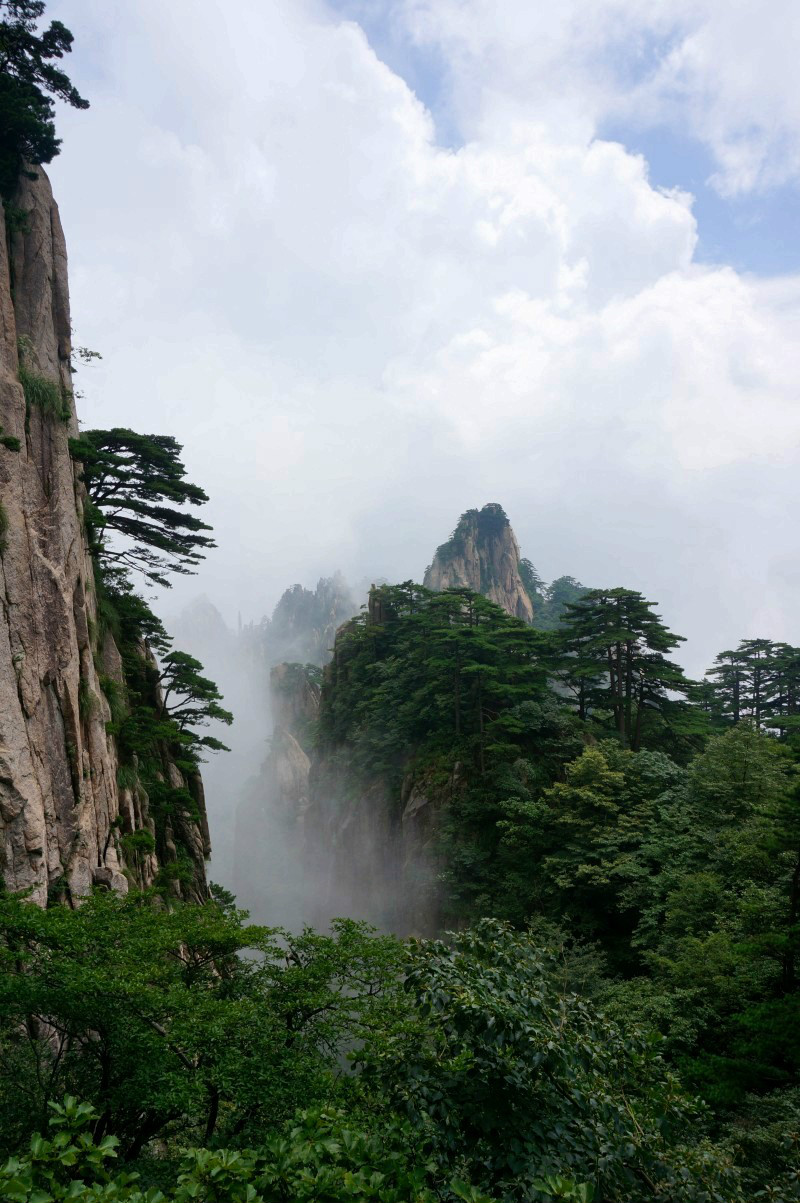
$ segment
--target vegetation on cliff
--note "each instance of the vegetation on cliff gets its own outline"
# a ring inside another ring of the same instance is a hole
[[[800,649],[759,637],[720,653],[704,684],[689,681],[672,657],[680,642],[639,592],[620,588],[588,591],[568,576],[546,587],[519,553],[501,506],[467,512],[439,560],[504,536],[505,609],[465,586],[434,592],[410,582],[373,589],[367,614],[349,620],[322,680],[320,722],[305,727],[363,805],[390,805],[389,831],[400,828],[410,783],[448,791],[434,826],[446,912],[457,928],[435,940],[399,940],[342,918],[325,934],[249,925],[226,891],[205,888],[199,760],[224,745],[204,732],[211,721],[231,722],[216,686],[190,654],[174,651],[163,625],[133,586],[133,571],[159,586],[194,567],[213,543],[191,508],[208,499],[187,480],[175,439],[116,428],[72,440],[93,567],[97,619],[83,649],[106,696],[128,810],[145,797],[154,831],[120,815],[111,826],[133,880],[148,857],[161,867],[124,898],[100,889],[77,899],[58,881],[41,909],[0,887],[0,1150],[0,1196],[17,1203],[88,1199],[150,1203],[378,1200],[382,1203],[541,1203],[558,1198],[584,1203],[733,1203],[800,1199],[800,774]],[[52,95],[80,108],[87,104],[54,62],[70,50],[71,34],[58,21],[39,34],[40,0],[0,0],[0,192],[7,201],[26,163],[48,162],[57,152]],[[328,637],[351,601],[337,580],[284,596],[273,620],[273,639],[296,646],[300,615],[313,620],[313,659],[324,659]],[[28,407],[67,420],[71,395],[25,365],[19,371]],[[64,843],[76,837],[74,789],[55,824]],[[473,556],[481,592],[497,588],[490,554]],[[74,704],[87,717],[99,701],[82,675]],[[290,664],[282,680],[318,687],[317,673]],[[7,514],[0,504],[0,549],[6,536]],[[68,774],[80,773],[73,746]],[[25,216],[6,206],[11,225]]]
[[[186,471],[180,457],[181,447],[173,437],[161,435],[141,435],[127,428],[83,431],[79,439],[70,440],[70,453],[81,465],[80,477],[91,503],[87,510],[93,551],[106,562],[138,572],[148,581],[168,588],[170,574],[191,574],[215,542],[202,532],[212,529],[186,508],[207,503],[207,494],[198,486],[185,480]],[[113,546],[108,539],[111,531],[118,537]]]
[[[44,0],[0,0],[0,196],[6,202],[13,194],[23,164],[47,164],[59,153],[60,141],[55,134],[53,96],[76,108],[87,108],[88,104],[54,60],[59,60],[72,49],[73,36],[62,22],[55,20],[41,33],[37,27],[45,11]]]
[[[181,507],[202,504],[208,499],[202,489],[185,481],[180,445],[167,436],[140,435],[128,430],[84,432],[80,439],[70,440],[70,452],[80,465],[79,478],[86,485],[85,520],[93,561],[98,614],[95,647],[99,656],[106,633],[111,635],[122,659],[123,681],[100,676],[111,710],[110,731],[116,738],[119,761],[119,787],[145,791],[156,828],[152,849],[147,846],[148,831],[132,832],[125,837],[131,870],[136,868],[140,854],[154,849],[160,862],[159,880],[197,886],[198,869],[195,831],[204,824],[199,766],[203,752],[226,750],[220,739],[201,731],[212,722],[232,723],[234,716],[221,705],[222,699],[216,684],[203,675],[203,665],[189,654],[173,650],[169,635],[146,601],[135,590],[130,572],[137,571],[147,580],[167,586],[167,572],[189,573],[213,542],[203,533],[211,528]],[[170,765],[180,772],[177,780],[170,771]]]

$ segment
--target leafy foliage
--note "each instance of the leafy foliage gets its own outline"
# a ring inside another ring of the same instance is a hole
[[[81,1197],[136,1200],[321,1200],[442,1201],[642,1199],[725,1200],[732,1198],[730,1158],[703,1137],[704,1113],[684,1095],[653,1043],[604,1019],[590,1004],[563,992],[560,960],[529,936],[489,921],[443,942],[400,942],[340,919],[327,937],[307,930],[298,935],[245,925],[229,899],[166,909],[151,897],[100,894],[73,910],[57,906],[44,911],[7,895],[0,900],[0,1132],[12,1159],[0,1171],[3,1197],[27,1201]],[[52,1111],[51,1137],[33,1136],[27,1155],[13,1152],[45,1124]],[[350,1048],[358,1073],[343,1073],[343,1054]],[[112,1178],[112,1161],[126,1168]]]
[[[8,450],[16,452],[20,451],[21,445],[20,441],[18,437],[7,435],[3,435],[3,428],[0,424],[0,444]]]
[[[632,1029],[621,1030],[583,1001],[558,990],[558,964],[528,935],[514,932],[496,921],[487,920],[446,942],[411,944],[406,984],[425,1023],[424,1034],[401,1035],[364,1059],[414,1125],[429,1130],[435,1154],[445,1171],[460,1165],[480,1188],[508,1200],[549,1197],[546,1182],[564,1181],[584,1190],[583,1197],[610,1200],[726,1198],[730,1177],[724,1160],[697,1137],[704,1119],[662,1061],[657,1046]]]
[[[522,558],[519,564],[519,573],[534,609],[533,625],[538,629],[552,631],[561,627],[567,605],[576,602],[590,590],[571,576],[563,576],[546,585],[529,559]]]
[[[67,422],[72,418],[68,395],[59,382],[36,371],[27,364],[24,355],[21,353],[19,365],[19,380],[22,385],[28,412],[35,407],[44,414]]]
[[[34,1134],[28,1155],[11,1158],[0,1170],[0,1186],[8,1203],[50,1203],[73,1198],[138,1203],[189,1203],[200,1198],[206,1203],[284,1203],[288,1200],[312,1203],[336,1203],[340,1200],[374,1200],[384,1203],[444,1203],[458,1199],[471,1203],[493,1203],[487,1197],[462,1182],[428,1184],[432,1171],[407,1125],[384,1123],[379,1133],[355,1127],[342,1112],[329,1107],[305,1111],[258,1150],[192,1149],[184,1156],[174,1189],[166,1196],[159,1188],[142,1189],[137,1172],[111,1174],[111,1164],[117,1155],[118,1141],[110,1135],[97,1142],[89,1130],[99,1119],[94,1108],[68,1095],[62,1104],[52,1103],[51,1140]]]
[[[340,920],[329,937],[306,931],[297,936],[243,923],[243,914],[217,904],[175,905],[167,910],[146,897],[97,894],[75,911],[57,906],[45,911],[12,897],[0,898],[0,1129],[7,1148],[17,1144],[25,1132],[44,1125],[48,1104],[69,1091],[97,1107],[94,1136],[114,1135],[126,1160],[136,1156],[153,1138],[189,1141],[233,1138],[238,1143],[292,1115],[296,1108],[335,1093],[339,1051],[405,1008],[396,985],[399,949],[393,938],[373,936],[360,924]]]
[[[230,726],[234,716],[220,705],[221,695],[215,683],[201,675],[203,665],[189,654],[177,651],[170,651],[164,655],[161,661],[158,682],[161,688],[160,712],[174,722],[182,736],[191,731],[196,746],[219,750],[228,750],[220,741],[210,736],[196,736],[195,728],[217,721]]]
[[[761,638],[742,640],[736,649],[721,652],[706,675],[705,704],[713,719],[720,723],[737,723],[746,719],[752,721],[758,730],[765,726],[780,729],[790,729],[800,721],[800,648]]]
[[[655,723],[687,735],[703,734],[702,714],[673,695],[690,693],[691,685],[678,665],[666,656],[684,640],[670,632],[653,611],[653,605],[635,591],[618,588],[609,590],[593,590],[567,606],[557,641],[559,678],[575,698],[579,716],[610,723],[624,745],[638,752],[648,731]]]
[[[398,774],[412,753],[421,763],[445,752],[452,759],[464,758],[482,774],[514,748],[519,726],[512,714],[515,705],[546,691],[546,668],[541,658],[542,636],[486,599],[467,590],[450,590],[438,594],[408,582],[398,586],[384,586],[371,592],[369,614],[352,620],[337,643],[335,658],[326,675],[323,693],[320,732],[322,741],[346,746],[364,772]]]

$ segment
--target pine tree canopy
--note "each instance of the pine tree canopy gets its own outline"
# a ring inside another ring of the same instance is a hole
[[[566,606],[561,628],[555,637],[558,650],[557,671],[563,683],[576,697],[581,719],[593,714],[613,716],[614,726],[624,746],[639,750],[644,724],[655,715],[661,721],[688,729],[695,725],[696,712],[673,695],[688,695],[692,687],[678,664],[668,658],[668,654],[683,641],[683,637],[673,634],[653,611],[654,605],[633,589],[616,588],[589,592]]]
[[[20,171],[25,163],[49,163],[59,152],[60,142],[55,133],[53,96],[76,108],[85,109],[88,104],[61,69],[52,61],[71,51],[73,35],[60,21],[54,21],[41,33],[37,32],[37,23],[45,12],[44,0],[0,0],[0,142],[0,195],[6,199],[13,194]]]
[[[139,571],[151,582],[168,586],[168,573],[191,574],[208,549],[215,546],[214,540],[202,533],[212,528],[181,507],[205,504],[208,498],[203,489],[185,480],[185,469],[180,457],[182,446],[169,435],[142,435],[125,428],[84,431],[79,439],[70,441],[71,455],[82,464],[81,479],[85,486],[92,506],[89,516],[95,551],[107,562]],[[122,536],[122,541],[111,546],[106,541],[111,530]]]

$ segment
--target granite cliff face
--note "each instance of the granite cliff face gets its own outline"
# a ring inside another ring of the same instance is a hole
[[[499,504],[489,503],[480,510],[468,510],[462,516],[449,541],[438,548],[431,565],[427,568],[423,582],[426,587],[437,592],[452,588],[467,588],[485,596],[499,605],[510,614],[528,623],[534,622],[534,607],[520,575],[520,549],[505,512]]]
[[[99,636],[92,564],[83,528],[84,492],[69,454],[68,439],[78,434],[71,379],[71,338],[65,241],[46,173],[37,168],[37,179],[22,178],[14,204],[27,215],[24,224],[0,242],[0,438],[19,439],[19,449],[0,445],[0,827],[0,872],[9,890],[30,890],[32,900],[45,905],[49,894],[76,899],[99,883],[124,893],[130,882],[148,885],[180,846],[193,862],[192,881],[171,887],[195,897],[205,895],[204,859],[209,849],[200,777],[185,778],[164,750],[161,776],[171,788],[188,790],[194,800],[194,817],[155,823],[147,793],[130,774],[126,788],[119,787],[117,746],[105,727],[112,715],[104,689],[112,681],[124,698],[125,683],[121,657],[110,633]],[[143,831],[151,834],[126,856],[126,837]],[[20,369],[28,382],[28,402],[20,380]],[[44,401],[32,400],[37,385]]]

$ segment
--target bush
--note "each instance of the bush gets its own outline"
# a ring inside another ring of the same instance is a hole
[[[443,1178],[460,1170],[487,1193],[523,1203],[550,1197],[596,1198],[607,1203],[650,1203],[654,1197],[677,1201],[729,1200],[735,1191],[728,1157],[702,1139],[705,1110],[687,1095],[659,1056],[658,1040],[612,1023],[587,1002],[562,992],[559,962],[530,935],[516,932],[495,920],[485,920],[465,932],[450,935],[449,942],[412,942],[404,981],[423,1023],[367,1047],[362,1056],[367,1076],[431,1143]]]
[[[168,1197],[175,1203],[284,1203],[336,1203],[340,1200],[381,1203],[448,1203],[459,1199],[469,1203],[493,1203],[489,1198],[463,1182],[436,1183],[434,1165],[427,1159],[409,1129],[393,1122],[370,1132],[352,1124],[342,1112],[328,1108],[303,1112],[260,1150],[192,1149],[184,1156],[177,1182]],[[51,1103],[50,1139],[34,1134],[27,1155],[10,1159],[0,1170],[0,1192],[7,1203],[55,1203],[62,1200],[113,1200],[117,1203],[168,1203],[168,1198],[158,1189],[142,1190],[137,1172],[111,1176],[110,1167],[117,1155],[118,1140],[109,1134],[97,1140],[93,1131],[101,1120],[94,1108],[68,1095],[61,1104]]]
[[[0,444],[8,450],[16,452],[20,451],[21,445],[20,441],[17,437],[8,435],[3,435],[3,428],[0,424]]]
[[[27,411],[37,407],[46,415],[56,417],[67,423],[71,417],[69,399],[70,395],[59,382],[34,371],[21,360],[19,367],[19,378],[25,397]]]

